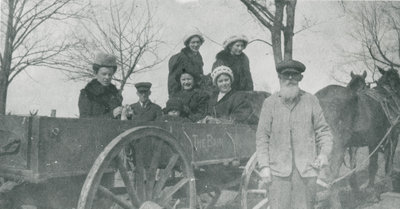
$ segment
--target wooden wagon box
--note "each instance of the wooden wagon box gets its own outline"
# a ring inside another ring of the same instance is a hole
[[[182,147],[194,167],[225,162],[234,159],[247,159],[255,152],[255,127],[243,125],[190,124],[158,122],[142,123],[127,121],[100,119],[85,119],[17,116],[0,116],[0,147],[15,140],[21,144],[17,153],[0,157],[0,176],[23,180],[28,182],[37,183],[53,178],[86,175],[98,156],[107,144],[124,131],[134,127],[143,126],[155,126],[166,130],[171,133]]]

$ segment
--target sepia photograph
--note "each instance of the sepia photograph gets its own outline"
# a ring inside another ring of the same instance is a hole
[[[0,209],[395,209],[400,208],[400,22],[400,0],[97,0],[0,0]]]

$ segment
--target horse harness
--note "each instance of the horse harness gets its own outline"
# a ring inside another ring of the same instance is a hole
[[[367,158],[362,161],[361,164],[362,165],[368,162],[369,158],[373,155],[380,149],[382,149],[388,145],[392,146],[393,142],[392,140],[386,140],[394,129],[400,127],[396,127],[400,121],[400,98],[394,93],[390,89],[383,87],[387,94],[382,93],[375,89],[368,89],[360,91],[358,94],[364,94],[368,96],[378,102],[379,102],[385,114],[391,125],[387,131],[384,136],[374,150],[369,154]],[[359,169],[359,167],[355,167],[344,175],[336,179],[329,183],[329,187],[351,175]],[[389,148],[391,152],[393,150]],[[392,155],[392,153],[389,154]]]

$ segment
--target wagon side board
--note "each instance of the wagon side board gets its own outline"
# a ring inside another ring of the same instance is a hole
[[[21,139],[21,146],[18,154],[7,156],[0,156],[0,176],[21,178],[26,181],[36,183],[53,178],[86,175],[101,152],[113,139],[126,130],[140,126],[152,126],[159,127],[165,130],[167,134],[172,134],[178,144],[183,147],[185,153],[194,166],[199,166],[227,162],[237,159],[247,159],[255,152],[255,127],[240,125],[203,124],[152,122],[146,123],[139,123],[132,121],[127,121],[96,119],[83,119],[40,117],[0,116],[1,146],[9,141],[17,139]]]

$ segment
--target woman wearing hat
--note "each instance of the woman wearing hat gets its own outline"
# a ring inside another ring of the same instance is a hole
[[[183,103],[185,109],[184,110],[188,117],[191,121],[196,122],[203,118],[204,118],[207,106],[207,102],[209,98],[208,94],[207,94],[196,88],[199,80],[199,77],[194,73],[183,68],[176,76],[176,80],[179,84],[179,91],[172,96],[180,99]]]
[[[253,91],[253,82],[252,77],[250,71],[249,63],[249,59],[243,51],[246,47],[248,43],[247,37],[243,35],[239,36],[235,36],[230,37],[224,41],[223,46],[225,48],[216,55],[216,60],[214,63],[212,68],[213,70],[219,66],[223,65],[229,67],[232,71],[235,79],[232,84],[232,89],[239,91]]]
[[[208,103],[207,110],[207,115],[203,122],[210,123],[245,123],[249,124],[254,122],[252,107],[247,101],[241,93],[231,88],[234,81],[234,75],[232,71],[229,67],[223,65],[214,69],[211,75],[213,82],[213,84],[217,86],[218,92],[212,95]]]
[[[115,118],[121,114],[122,108],[122,97],[119,93],[117,88],[111,83],[112,78],[117,68],[116,59],[114,55],[107,54],[101,52],[96,55],[95,60],[92,67],[94,72],[94,79],[89,82],[83,90],[82,88],[80,95],[78,105],[81,118],[97,117],[106,118]]]
[[[198,32],[194,32],[196,33],[192,33],[185,37],[184,42],[185,47],[179,53],[172,56],[169,61],[168,89],[168,92],[170,96],[179,91],[180,84],[176,80],[176,74],[180,72],[183,68],[192,72],[197,76],[200,77],[203,75],[203,60],[201,55],[199,49],[204,42],[204,37]]]

